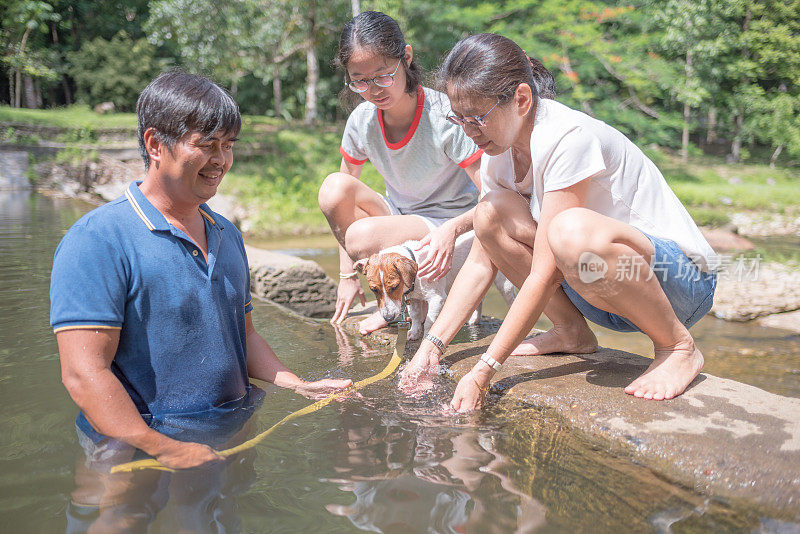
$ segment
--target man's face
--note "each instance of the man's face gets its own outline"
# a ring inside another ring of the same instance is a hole
[[[182,137],[170,150],[164,145],[164,150],[160,151],[160,160],[157,172],[166,178],[171,185],[172,192],[186,202],[205,202],[215,195],[218,187],[227,171],[231,168],[233,161],[233,145],[236,139],[232,134],[215,133],[209,138],[205,138],[200,132],[190,132]]]

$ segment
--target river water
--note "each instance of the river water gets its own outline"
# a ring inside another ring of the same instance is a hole
[[[515,532],[612,532],[624,529],[640,532],[775,531],[798,528],[797,519],[737,502],[711,498],[670,482],[628,459],[612,455],[589,437],[572,431],[555,415],[536,407],[501,403],[475,416],[450,417],[437,409],[450,395],[453,385],[444,379],[430,396],[410,399],[399,394],[391,379],[376,383],[354,396],[285,425],[256,447],[211,468],[173,474],[155,471],[110,476],[84,455],[73,424],[77,409],[61,385],[57,348],[48,323],[49,274],[54,250],[65,231],[87,209],[85,205],[26,192],[0,192],[0,430],[0,512],[4,532],[122,532]],[[357,380],[377,373],[389,359],[388,349],[371,346],[335,331],[325,322],[302,319],[266,302],[255,302],[253,322],[287,365],[304,377],[349,376]],[[767,330],[742,332],[714,321],[697,330],[711,367],[716,358],[730,361],[708,371],[743,380],[777,392],[798,396],[798,338]],[[265,401],[231,443],[249,438],[310,401],[293,393],[262,384]],[[741,348],[760,352],[736,355]]]

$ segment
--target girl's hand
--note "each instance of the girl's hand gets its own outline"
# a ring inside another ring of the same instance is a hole
[[[399,374],[398,388],[408,393],[429,389],[432,385],[431,377],[435,371],[439,360],[437,356],[432,352],[425,350],[424,343],[414,356],[402,370]]]
[[[418,272],[418,276],[428,276],[430,280],[435,281],[446,275],[449,271],[452,265],[452,261],[456,238],[456,233],[454,228],[449,224],[446,223],[430,232],[420,241],[417,250],[421,250],[425,245],[430,247],[427,257],[419,266]]]
[[[337,289],[337,297],[334,315],[331,320],[331,324],[340,324],[347,315],[349,310],[352,305],[355,298],[358,297],[362,305],[365,305],[365,295],[358,276],[350,278],[341,279]]]

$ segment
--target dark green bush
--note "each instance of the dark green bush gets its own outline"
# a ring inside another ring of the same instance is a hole
[[[134,110],[138,95],[150,80],[163,69],[164,63],[156,57],[156,47],[144,39],[133,40],[125,31],[121,31],[110,40],[99,38],[84,43],[80,50],[68,54],[70,74],[76,82],[78,100],[92,106],[102,102],[112,101],[118,111],[130,111]]]

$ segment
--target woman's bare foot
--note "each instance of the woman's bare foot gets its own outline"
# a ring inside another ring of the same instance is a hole
[[[598,346],[596,337],[585,322],[571,327],[554,327],[546,332],[531,337],[524,340],[513,350],[512,355],[522,355],[527,356],[557,353],[587,354],[595,352]]]
[[[362,336],[384,327],[388,325],[387,321],[381,315],[380,311],[377,311],[359,323],[359,332]]]
[[[656,349],[653,362],[644,373],[625,388],[625,392],[639,398],[658,400],[670,399],[681,394],[700,372],[704,364],[704,358],[691,339],[689,341],[675,346],[662,349]]]

